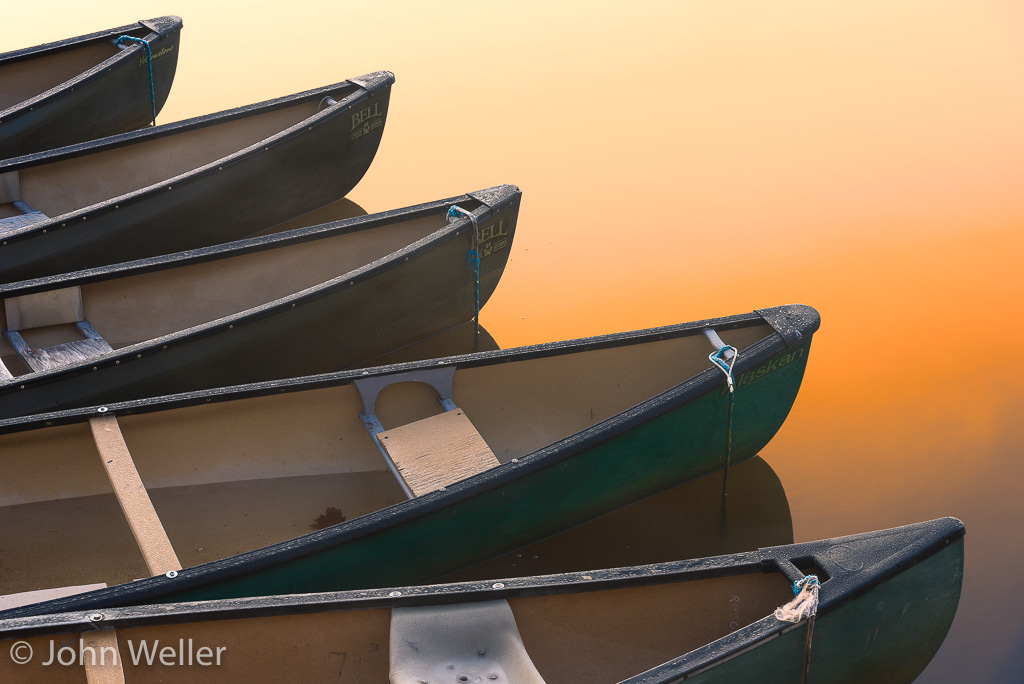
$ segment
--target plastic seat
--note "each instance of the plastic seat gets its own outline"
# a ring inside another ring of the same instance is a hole
[[[465,604],[396,608],[392,610],[390,642],[390,684],[545,684],[526,651],[509,604],[504,600]]]

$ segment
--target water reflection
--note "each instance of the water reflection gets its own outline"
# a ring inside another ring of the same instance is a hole
[[[718,555],[793,543],[793,527],[788,500],[780,479],[764,459],[756,457],[729,469],[729,496],[722,505],[722,474],[718,473],[684,484],[517,551],[444,577],[438,581],[478,580],[617,567]]]
[[[352,196],[373,213],[503,182],[518,183],[525,193],[519,228],[505,275],[483,314],[489,329],[505,348],[716,316],[801,300],[821,310],[824,323],[795,410],[764,454],[784,481],[799,541],[890,527],[951,514],[968,524],[964,598],[948,640],[920,682],[1020,681],[1024,601],[1003,589],[1006,571],[1024,561],[1024,547],[1011,532],[1024,521],[1024,465],[1016,455],[1024,444],[1020,365],[1001,363],[1001,346],[1024,338],[1019,300],[1024,217],[1020,170],[1024,151],[1021,7],[1019,0],[979,0],[969,3],[824,3],[805,0],[685,3],[661,1],[577,5],[527,1],[515,7],[458,2],[385,4],[373,16],[387,30],[347,32],[342,55],[333,40],[305,40],[301,50],[281,49],[280,36],[352,24],[351,5],[313,1],[286,12],[239,12],[231,4],[180,0],[172,10],[185,18],[178,75],[160,123],[239,106],[386,67],[398,76],[389,124],[375,162]],[[128,2],[76,3],[6,3],[0,49],[14,49],[161,14],[168,9]],[[469,17],[489,30],[460,32],[457,50],[439,49],[447,26]],[[648,524],[668,535],[688,528],[680,513]],[[238,33],[260,49],[224,50],[224,37]],[[528,83],[528,104],[507,92]],[[388,361],[433,354],[403,350]],[[612,83],[629,94],[621,102],[610,95]]]
[[[303,215],[284,222],[254,234],[253,236],[272,234],[305,227],[367,215],[367,211],[357,203],[347,198],[344,198]]]

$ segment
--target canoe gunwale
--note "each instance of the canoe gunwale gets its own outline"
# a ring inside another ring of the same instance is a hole
[[[93,140],[29,154],[0,160],[0,172],[19,170],[52,162],[70,159],[92,153],[112,150],[135,143],[141,138],[154,139],[168,136],[187,130],[194,130],[221,123],[225,123],[296,104],[303,100],[325,95],[351,84],[354,95],[361,91],[368,93],[378,92],[394,83],[394,75],[386,70],[364,75],[383,75],[380,79],[371,81],[373,88],[369,89],[354,83],[351,79],[328,85],[263,101],[160,125],[107,136]],[[338,106],[333,106],[316,114],[311,118],[336,111]]]
[[[56,53],[76,48],[89,43],[112,39],[129,31],[146,28],[141,21],[157,21],[161,19],[175,19],[180,28],[181,18],[175,15],[165,15],[151,20],[141,20],[135,23],[45,43],[0,53],[0,64],[16,62],[50,53]]]
[[[451,242],[469,225],[469,219],[463,218],[446,225],[424,237],[382,257],[325,281],[263,304],[217,319],[124,347],[93,357],[53,369],[28,373],[0,383],[0,393],[17,391],[13,387],[33,383],[43,384],[57,382],[66,377],[91,373],[101,368],[129,363],[187,344],[194,340],[215,335],[258,321],[329,295],[335,291],[373,278],[383,272],[400,267],[408,260]],[[506,206],[514,207],[521,194],[517,188],[508,192],[504,203],[493,209],[483,205],[472,212],[480,222]],[[485,303],[491,292],[481,292],[481,306]],[[67,287],[73,284],[65,281],[60,287]],[[11,297],[15,293],[0,293]],[[16,289],[16,293],[27,294]]]
[[[438,214],[454,204],[474,198],[471,193],[402,208],[320,224],[169,254],[4,284],[0,284],[0,298],[12,297],[98,282],[223,259],[360,231],[384,227],[391,223],[416,220]],[[506,194],[512,197],[512,202],[518,201],[521,191],[515,186],[497,186],[508,189]]]
[[[458,368],[469,368],[515,361],[566,355],[582,351],[614,348],[663,338],[668,339],[697,334],[710,327],[720,331],[762,324],[766,321],[760,313],[747,313],[666,326],[525,346],[511,349],[487,351],[431,359],[429,367],[454,366]],[[350,383],[357,378],[389,375],[423,369],[427,361],[413,361],[356,370],[347,370],[280,380],[274,380],[104,404],[104,415],[123,416],[282,393],[326,388]],[[97,414],[98,407],[94,406],[0,419],[0,434],[82,422]],[[789,305],[760,311],[797,308],[810,310],[814,314],[804,331],[804,341],[809,342],[820,323],[817,312],[803,305]],[[711,367],[692,378],[722,378],[717,384],[724,384],[724,378]],[[745,370],[752,354],[740,355],[735,371]],[[777,332],[775,348],[780,351],[787,347],[784,340]],[[754,345],[749,351],[761,351],[753,348],[774,337],[770,335]],[[14,379],[35,378],[39,374],[29,373]],[[103,357],[104,361],[116,358],[108,354]],[[665,392],[678,389],[678,385]]]
[[[638,566],[505,579],[496,584],[492,580],[347,591],[267,596],[104,608],[102,622],[90,620],[93,610],[5,617],[18,609],[0,613],[0,640],[106,629],[121,629],[159,625],[367,609],[451,604],[609,590],[725,577],[760,572],[775,572],[779,562],[807,557],[822,561],[831,578],[822,585],[819,617],[871,591],[888,579],[928,559],[966,534],[963,523],[955,518],[943,518],[897,528],[712,557]],[[632,684],[673,682],[715,666],[747,650],[805,625],[805,621],[793,624],[782,622],[769,615],[699,648],[624,681]],[[847,571],[828,560],[827,552],[836,545],[880,537],[889,533],[900,534],[910,542],[865,570]]]
[[[390,72],[373,72],[374,76],[389,74],[373,81],[373,89],[353,84],[354,91],[344,96],[334,105],[239,150],[183,173],[111,198],[13,230],[3,236],[3,245],[31,239],[40,234],[75,228],[81,220],[117,211],[119,207],[162,194],[172,187],[199,182],[225,168],[244,163],[261,152],[288,142],[313,129],[342,116],[362,101],[381,91],[386,91],[394,79]],[[346,81],[248,106],[155,127],[146,128],[54,150],[0,161],[0,173],[11,171],[113,149],[144,140],[153,139],[263,113],[337,90],[352,82]]]
[[[162,34],[139,21],[134,24],[7,53],[0,56],[0,66],[4,63],[14,63],[47,54],[54,54],[86,45],[115,39],[119,36],[132,31],[148,30],[150,32],[142,38],[150,44],[181,29],[183,25],[182,19],[174,15],[168,15],[148,21],[170,20],[170,28]],[[134,42],[129,46],[96,65],[53,87],[4,110],[0,110],[0,123],[22,113],[58,99],[72,90],[97,79],[107,70],[121,63],[137,57],[143,46]]]
[[[387,528],[406,524],[508,484],[543,469],[550,468],[594,446],[608,441],[726,384],[722,373],[710,366],[661,393],[626,410],[535,451],[438,490],[302,536],[243,553],[183,569],[173,578],[157,576],[27,607],[22,614],[75,610],[102,596],[102,605],[122,605],[146,601],[148,596],[185,591],[242,574],[265,569],[383,532]],[[678,335],[694,335],[707,328],[723,329],[765,323],[765,319],[756,313],[648,330],[644,335],[628,333],[529,347],[519,354],[510,349],[430,360],[431,369],[444,365],[486,365],[509,360],[570,353],[605,346],[616,346],[662,338],[671,330]],[[125,415],[136,407],[153,410],[189,403],[204,403],[219,394],[221,399],[286,391],[281,385],[291,384],[294,389],[345,383],[369,375],[384,375],[423,367],[422,361],[281,382],[274,382],[171,396],[160,401],[146,400],[106,406],[103,415]],[[0,432],[82,421],[97,413],[96,407],[0,421]],[[736,365],[737,373],[753,367],[791,347],[779,333],[771,332],[741,353]],[[809,344],[819,321],[816,311],[802,305],[790,305],[765,311],[790,310],[804,314],[805,328],[801,345]]]

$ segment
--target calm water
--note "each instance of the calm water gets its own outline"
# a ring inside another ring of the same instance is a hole
[[[187,0],[172,3],[110,1],[102,3],[7,3],[0,51],[175,12],[185,19],[177,80],[160,123],[312,88],[384,67],[397,73],[390,118],[376,162],[350,198],[372,213],[506,182],[521,185],[525,197],[511,263],[482,320],[502,347],[680,322],[797,301],[816,306],[823,318],[801,395],[786,426],[749,470],[747,501],[765,499],[775,512],[770,521],[731,513],[717,533],[725,546],[811,540],[955,514],[967,523],[967,568],[962,602],[949,638],[919,682],[1004,682],[1024,679],[1024,600],[1013,588],[1014,570],[1024,558],[1019,525],[1024,522],[1021,365],[1013,360],[1022,340],[1020,256],[1024,251],[1024,6],[1017,0],[976,0],[972,3],[799,1],[518,3],[440,2],[247,2],[243,6]],[[670,495],[651,516],[676,533],[690,520],[719,521],[718,511],[679,509]],[[573,542],[574,562],[600,562],[586,543]],[[522,561],[528,571],[553,554],[546,550]],[[617,548],[609,563],[644,561]],[[698,538],[687,548],[699,554],[715,545]]]

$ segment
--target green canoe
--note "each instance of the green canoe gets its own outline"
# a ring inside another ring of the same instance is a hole
[[[179,395],[0,421],[0,446],[6,467],[4,494],[0,501],[1,594],[63,588],[64,597],[41,603],[55,593],[6,598],[7,616],[130,604],[351,589],[423,582],[499,555],[757,454],[780,428],[796,397],[820,317],[811,307],[792,305],[662,328]],[[723,343],[734,347],[735,404],[729,440],[730,403],[725,374],[708,359]],[[111,493],[111,481],[122,500],[130,532]],[[97,583],[117,586],[82,592]]]
[[[125,682],[201,682],[215,672],[219,681],[349,681],[364,684],[480,683],[551,684],[741,684],[909,684],[920,674],[944,641],[958,606],[963,578],[964,528],[959,520],[948,518],[891,529],[724,556],[625,568],[479,582],[103,609],[0,620],[0,651],[31,661],[25,666],[0,658],[0,679],[18,682],[55,673],[82,676],[83,665],[72,661],[82,645],[106,649],[108,664],[120,654]],[[776,610],[794,598],[791,583],[803,580],[807,572],[820,582],[816,612],[792,622],[777,618]],[[156,644],[172,647],[166,662],[132,664],[145,645],[151,654]],[[48,669],[40,663],[62,647],[67,666]],[[181,659],[199,656],[204,665],[182,666]]]

